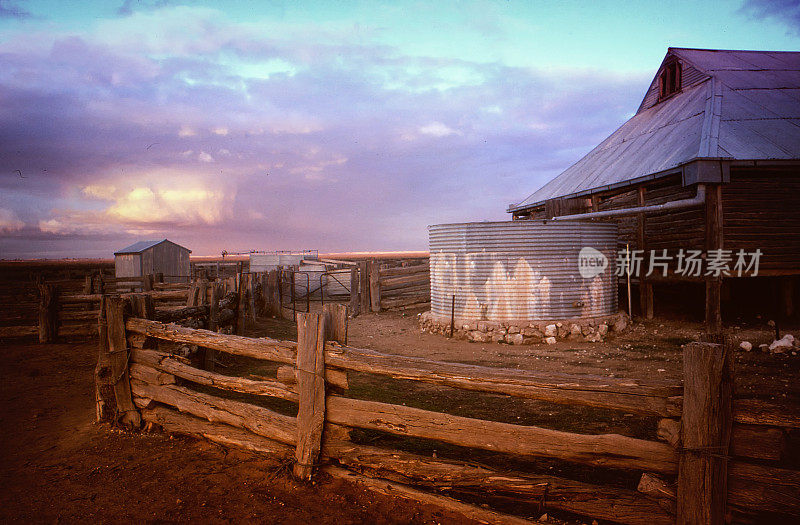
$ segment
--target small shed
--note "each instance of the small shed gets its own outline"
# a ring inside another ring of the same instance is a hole
[[[190,250],[167,239],[148,241],[140,241],[115,252],[115,274],[117,278],[124,277],[137,277],[152,274],[163,274],[165,282],[187,282],[190,274]]]

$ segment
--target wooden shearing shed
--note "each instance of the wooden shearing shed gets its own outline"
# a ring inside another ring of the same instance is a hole
[[[126,277],[138,277],[153,274],[163,274],[164,282],[187,282],[190,274],[190,250],[171,241],[165,239],[150,241],[140,241],[115,252],[115,274],[117,278]]]
[[[573,220],[577,219],[615,221],[619,226],[621,247],[630,249],[620,261],[631,262],[634,252],[644,256],[641,270],[632,279],[639,289],[640,310],[648,319],[654,315],[654,288],[666,292],[677,285],[705,291],[705,318],[710,327],[721,327],[723,307],[734,314],[739,307],[757,304],[766,315],[794,316],[800,268],[800,52],[739,51],[669,48],[635,115],[589,153],[524,200],[507,208],[513,219]],[[686,272],[686,255],[699,252],[699,272]],[[648,275],[654,256],[668,266]]]

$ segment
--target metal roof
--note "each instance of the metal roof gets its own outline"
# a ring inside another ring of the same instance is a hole
[[[148,249],[157,245],[165,242],[169,242],[178,246],[182,248],[187,249],[166,239],[161,240],[139,241],[120,250],[114,253],[114,255],[127,254],[131,254],[140,253]],[[186,249],[190,252],[192,251],[191,250]]]
[[[680,92],[658,103],[657,94],[660,68],[649,88],[637,113],[587,155],[518,204],[509,207],[510,212],[539,205],[548,199],[582,194],[668,173],[691,161],[700,159],[761,160],[800,160],[800,52],[733,51],[669,48],[662,64],[674,57],[681,61],[684,73]]]

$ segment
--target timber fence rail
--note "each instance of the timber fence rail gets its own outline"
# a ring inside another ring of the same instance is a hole
[[[427,260],[402,261],[401,266],[390,267],[387,263],[373,259],[358,262],[352,270],[350,291],[351,295],[350,302],[351,313],[355,314],[369,312],[378,312],[389,309],[418,307],[430,303],[430,267]]]
[[[82,294],[73,281],[56,281],[36,284],[37,300],[34,304],[36,315],[26,317],[27,325],[0,326],[0,338],[24,337],[37,335],[40,343],[52,343],[65,336],[92,336],[97,334],[97,321],[100,313],[99,306],[103,297],[110,294],[93,291],[97,288],[97,281],[87,275]],[[175,306],[186,301],[190,289],[188,284],[175,288],[154,291],[151,285],[148,292],[156,302],[163,306],[158,312],[164,320],[176,320],[182,318],[171,313]],[[119,278],[119,282],[131,282],[131,278]],[[133,278],[138,282],[149,281],[147,277],[139,279]]]
[[[298,342],[236,336],[188,328],[149,319],[135,303],[121,296],[106,304],[106,338],[101,337],[100,360],[107,368],[102,377],[119,379],[115,382],[98,380],[98,416],[114,406],[113,417],[122,422],[156,424],[169,431],[193,435],[263,453],[279,462],[292,461],[294,475],[308,480],[317,470],[348,479],[376,491],[438,505],[483,522],[521,523],[527,520],[457,500],[454,495],[472,495],[472,501],[494,494],[528,505],[538,502],[540,512],[553,509],[625,524],[720,524],[730,517],[746,523],[755,516],[800,517],[800,472],[783,466],[787,432],[800,430],[800,412],[763,400],[733,399],[730,348],[714,343],[691,343],[685,347],[685,384],[493,368],[394,355],[346,346],[347,307],[327,303],[322,313],[297,313]],[[472,418],[349,396],[349,371],[461,389],[569,405],[579,405],[656,417],[658,441],[613,434],[586,434]],[[576,465],[617,469],[637,475],[638,487],[623,488],[618,484],[585,482],[552,475],[519,472],[358,443],[349,437],[353,428],[433,441],[520,458],[546,458]],[[220,374],[170,351],[181,344],[272,363],[277,367],[274,377],[251,378]],[[282,410],[261,400],[284,403]]]

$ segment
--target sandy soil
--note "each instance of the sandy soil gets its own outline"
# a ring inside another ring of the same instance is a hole
[[[314,486],[296,483],[282,470],[254,455],[218,447],[207,442],[158,434],[130,434],[94,424],[92,373],[95,362],[96,343],[46,345],[0,342],[0,421],[5,429],[0,435],[0,521],[46,522],[251,523],[324,524],[392,523],[461,523],[464,519],[429,506],[424,507],[367,492],[342,481],[322,477]]]

